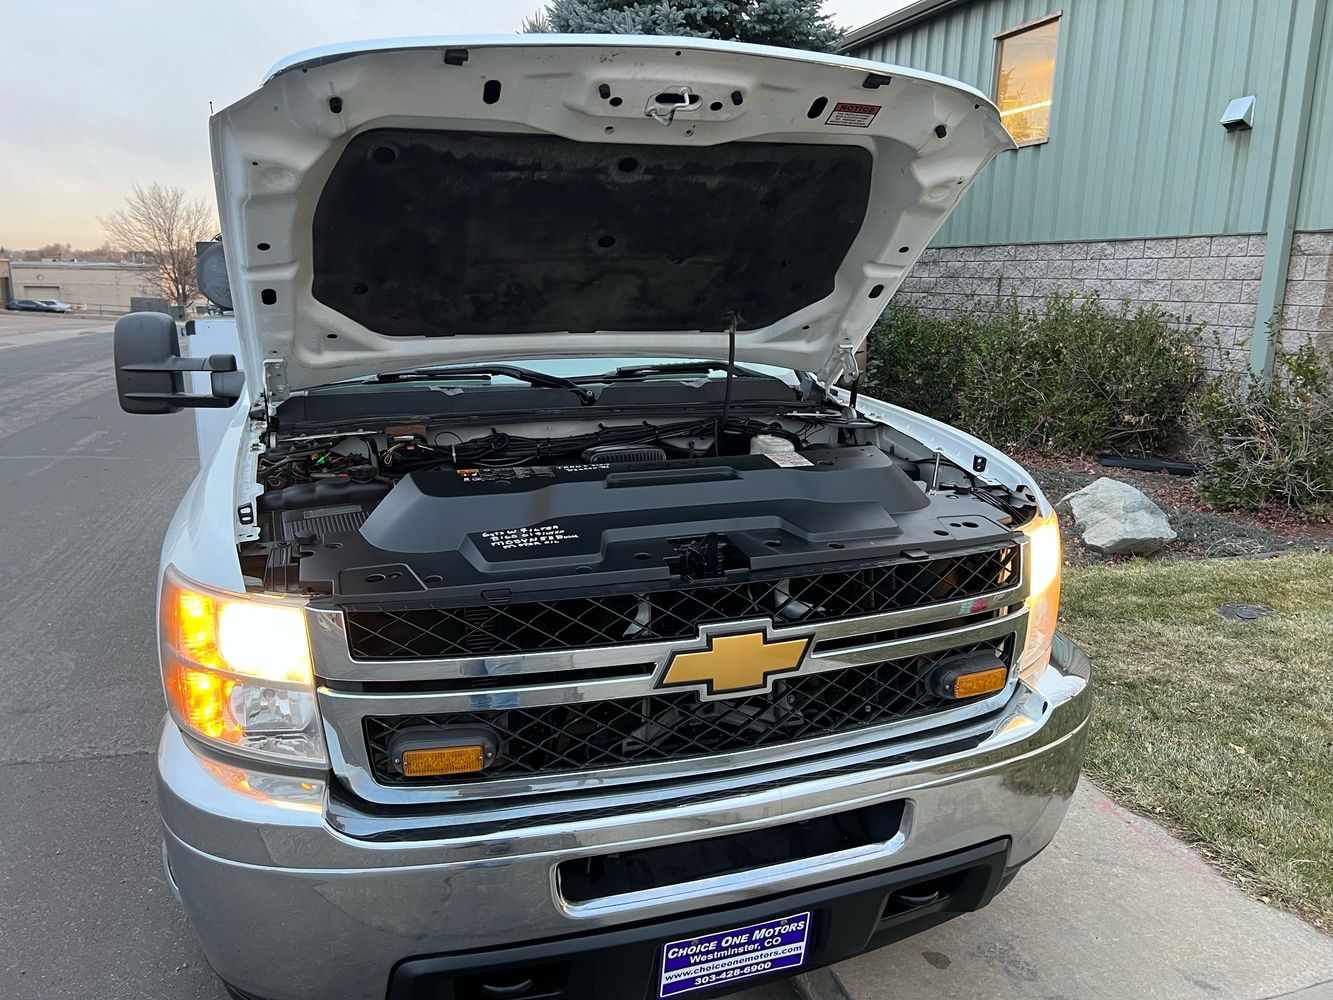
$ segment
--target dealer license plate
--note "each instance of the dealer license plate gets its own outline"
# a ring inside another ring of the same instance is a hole
[[[663,948],[658,999],[799,968],[806,961],[812,914],[804,912],[734,929],[667,943]]]

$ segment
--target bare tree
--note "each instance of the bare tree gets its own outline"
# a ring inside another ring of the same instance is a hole
[[[44,245],[33,252],[36,260],[57,260],[70,258],[73,249],[69,243],[53,243]]]
[[[72,259],[90,262],[123,262],[126,258],[126,252],[105,241],[101,246],[91,249],[73,249],[71,253]]]
[[[217,230],[211,211],[202,199],[188,200],[183,189],[154,183],[146,188],[137,184],[133,186],[124,208],[98,219],[112,243],[130,252],[140,254],[157,268],[163,295],[179,306],[186,307],[197,290],[195,266],[195,242],[210,240]]]

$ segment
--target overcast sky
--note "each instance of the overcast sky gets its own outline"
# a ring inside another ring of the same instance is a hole
[[[268,69],[284,55],[331,42],[410,35],[512,33],[541,0],[156,0],[41,0],[3,4],[0,33],[0,73],[6,85],[0,112],[0,246],[29,249],[54,241],[92,249],[106,240],[95,217],[120,206],[132,182],[174,184],[213,203],[207,132],[210,100],[219,109],[255,89]],[[854,28],[905,4],[908,0],[827,0],[825,7],[840,25]]]

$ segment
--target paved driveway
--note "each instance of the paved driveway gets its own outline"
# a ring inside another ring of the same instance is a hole
[[[192,416],[134,418],[119,412],[113,392],[109,336],[62,317],[19,317],[0,313],[0,580],[0,1000],[221,1000],[222,992],[204,963],[161,874],[151,778],[154,732],[162,713],[151,622],[156,559],[166,521],[195,470]],[[838,968],[837,974],[855,1000],[1121,998],[1228,998],[1257,1000],[1333,978],[1333,943],[1295,920],[1248,901],[1152,826],[1122,813],[1086,788],[1059,839],[990,909]],[[745,994],[745,1000],[779,1000],[790,995],[783,984]]]

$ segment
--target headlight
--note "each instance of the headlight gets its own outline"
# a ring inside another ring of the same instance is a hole
[[[1025,603],[1028,613],[1027,637],[1020,665],[1020,678],[1029,679],[1040,673],[1049,663],[1052,641],[1056,630],[1059,607],[1062,560],[1060,528],[1056,514],[1052,511],[1048,516],[1032,521],[1022,529],[1028,535],[1027,563],[1031,589]]]
[[[274,597],[253,597],[212,590],[184,578],[168,567],[162,586],[160,636],[164,687],[169,710],[181,729],[203,742],[253,757],[301,765],[328,765],[319,723],[308,640],[301,600]]]

